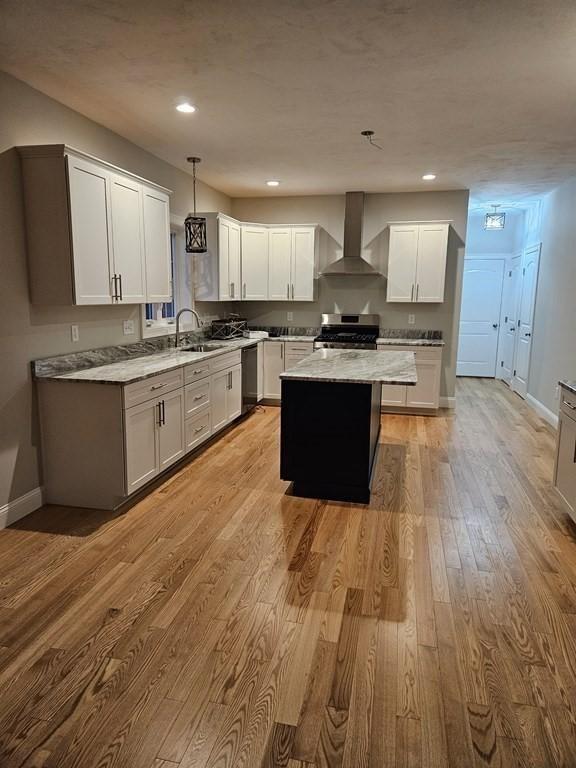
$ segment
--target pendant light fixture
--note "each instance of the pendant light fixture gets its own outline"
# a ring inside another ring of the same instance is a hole
[[[505,226],[505,222],[506,214],[498,211],[499,205],[492,204],[494,211],[490,213],[486,213],[483,227],[486,230],[503,230]]]
[[[188,157],[187,161],[193,164],[193,213],[189,213],[185,220],[185,238],[186,244],[185,248],[187,253],[204,253],[207,251],[206,236],[206,218],[196,216],[196,165],[201,162],[201,158],[197,157]]]

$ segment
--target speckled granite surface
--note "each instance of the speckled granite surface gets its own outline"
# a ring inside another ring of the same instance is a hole
[[[208,352],[188,352],[180,350],[171,349],[131,359],[124,359],[120,361],[104,365],[70,371],[62,373],[50,372],[35,373],[38,381],[54,381],[96,383],[118,385],[123,385],[135,382],[203,360],[213,358],[230,351],[257,344],[257,340],[251,339],[239,339],[237,340],[212,342],[220,346],[219,350]]]
[[[576,394],[576,381],[568,380],[562,380],[558,382],[560,386],[573,394]]]
[[[442,336],[442,331],[434,330],[408,329],[381,329],[379,337],[376,342],[381,345],[425,346],[445,346]]]
[[[322,349],[315,352],[290,369],[280,374],[282,380],[294,380],[351,383],[416,385],[417,381],[414,353],[389,351],[361,350]]]

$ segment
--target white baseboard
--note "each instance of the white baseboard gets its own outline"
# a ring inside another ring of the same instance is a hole
[[[439,406],[442,408],[454,409],[456,406],[456,397],[447,397],[441,396],[439,399]]]
[[[39,508],[43,503],[43,495],[42,488],[38,487],[18,498],[7,503],[0,507],[0,529],[5,528]]]
[[[558,428],[558,415],[554,413],[550,410],[534,397],[528,393],[525,398],[528,405],[543,419],[556,429]]]

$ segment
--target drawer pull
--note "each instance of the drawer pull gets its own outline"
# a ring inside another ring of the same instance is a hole
[[[205,428],[206,430],[207,425],[204,425],[195,429],[195,433],[197,433],[203,431]]]
[[[194,397],[194,401],[197,401],[202,399],[206,396],[204,395],[197,395],[195,396]]]
[[[193,369],[192,374],[195,375],[205,372],[203,371],[207,369],[196,369],[198,370],[194,370]]]
[[[574,410],[576,410],[576,405],[573,405],[564,399],[563,400],[563,405],[566,405],[569,409]]]
[[[165,385],[165,383],[166,382],[151,386],[149,390],[154,391],[164,387]]]

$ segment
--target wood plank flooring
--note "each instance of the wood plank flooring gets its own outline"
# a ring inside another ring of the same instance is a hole
[[[501,383],[471,379],[459,381],[457,410],[436,417],[382,416],[381,444],[370,506],[339,504],[290,497],[278,475],[279,409],[261,408],[128,512],[120,514],[47,507],[0,533],[0,768],[254,768],[265,766],[292,768],[441,768],[555,768],[576,766],[576,528],[562,511],[551,484],[555,434]]]

